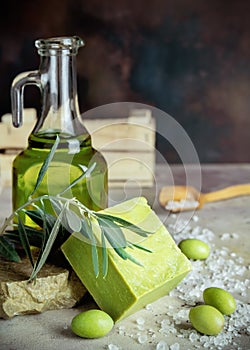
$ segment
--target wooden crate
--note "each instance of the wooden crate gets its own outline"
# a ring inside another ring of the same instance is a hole
[[[21,150],[27,147],[27,143],[28,137],[34,127],[36,120],[36,110],[31,108],[26,108],[28,109],[24,109],[23,124],[20,128],[13,127],[12,122],[12,114],[6,114],[2,116],[0,126],[0,150]]]
[[[12,122],[12,114],[6,114],[2,116],[0,126],[0,188],[4,187],[8,187],[12,185],[12,163],[17,154],[27,147],[27,143],[28,137],[34,127],[36,120],[36,109],[28,108],[24,110],[24,120],[23,124],[21,128],[17,128],[13,127]]]
[[[130,114],[127,118],[99,119],[89,119],[84,121],[85,126],[92,136],[92,140],[93,146],[103,154],[108,163],[109,175],[109,187],[119,187],[125,184],[131,187],[135,186],[150,187],[154,185],[155,149],[155,121],[151,114],[150,110],[139,109],[137,110],[131,110]],[[27,146],[27,140],[30,133],[33,128],[36,117],[35,110],[25,110],[24,123],[22,127],[17,129],[12,126],[11,118],[10,114],[3,116],[0,125],[0,131],[1,135],[0,142],[0,172],[0,180],[4,186],[11,186],[12,180],[12,162],[14,158],[21,150]]]
[[[109,177],[109,185],[112,187],[119,187],[125,184],[131,187],[136,186],[149,187],[153,186],[154,182],[155,152],[155,121],[151,114],[151,110],[142,109],[130,110],[130,115],[126,118],[122,118],[85,120],[85,125],[92,136],[93,146],[103,154],[108,163]]]

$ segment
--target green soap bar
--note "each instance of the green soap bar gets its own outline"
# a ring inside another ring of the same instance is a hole
[[[165,295],[177,285],[186,275],[193,268],[190,262],[177,246],[165,227],[157,216],[147,203],[145,197],[137,197],[102,211],[104,213],[118,216],[131,222],[146,230],[154,233],[145,238],[140,237],[140,242],[137,235],[125,229],[124,232],[128,240],[138,243],[146,248],[150,249],[152,253],[137,249],[126,248],[131,255],[138,260],[144,266],[139,266],[128,260],[124,260],[117,255],[113,249],[108,249],[108,273],[104,279],[101,272],[98,277],[95,277],[92,261],[91,248],[90,244],[79,238],[78,234],[73,234],[69,238],[62,246],[62,250],[65,256],[84,285],[92,296],[99,307],[106,312],[116,321],[128,316],[150,303]],[[98,247],[99,262],[101,271],[102,259],[101,248]]]

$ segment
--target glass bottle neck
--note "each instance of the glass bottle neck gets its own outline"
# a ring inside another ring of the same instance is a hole
[[[39,68],[41,82],[42,104],[42,108],[41,115],[35,128],[33,133],[38,136],[47,137],[52,137],[56,134],[60,134],[60,137],[67,138],[84,134],[88,134],[82,123],[79,110],[77,91],[76,66],[76,54],[69,53],[68,50],[59,50],[50,49],[41,55],[40,70]]]

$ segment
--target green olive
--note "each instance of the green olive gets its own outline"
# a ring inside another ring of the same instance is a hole
[[[225,315],[229,315],[233,313],[236,309],[236,302],[234,298],[230,293],[225,290],[221,288],[215,287],[212,287],[205,289],[203,293],[203,297],[205,304],[210,305],[218,309],[221,313]]]
[[[196,330],[203,334],[210,335],[217,335],[223,329],[224,323],[224,318],[222,314],[217,309],[212,306],[208,305],[200,305],[192,308],[189,313],[189,318],[192,325]]]
[[[183,253],[187,258],[195,260],[201,260],[205,259],[209,256],[210,252],[210,248],[209,245],[202,241],[198,239],[193,239],[189,238],[191,239],[186,239],[181,241],[178,246]]]
[[[113,327],[114,323],[112,318],[108,314],[103,311],[96,309],[86,311],[82,312],[77,315],[72,319],[71,326],[72,331],[77,335],[84,338],[97,338],[102,337],[109,333]]]

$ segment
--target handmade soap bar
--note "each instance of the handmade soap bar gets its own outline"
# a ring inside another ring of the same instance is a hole
[[[83,297],[86,292],[86,290],[74,272],[69,276],[69,271],[66,269],[52,265],[45,264],[35,281],[28,283],[27,281],[31,272],[30,262],[25,258],[21,263],[14,263],[5,261],[1,261],[0,266],[0,318],[10,318],[16,315],[21,315],[25,314],[38,313],[48,310],[54,309],[71,308]]]
[[[100,308],[106,312],[116,321],[128,316],[146,305],[165,295],[179,283],[191,269],[191,264],[189,261],[179,249],[165,227],[157,216],[148,205],[145,198],[138,197],[102,211],[105,213],[118,216],[131,222],[153,233],[146,238],[141,238],[140,244],[146,248],[152,250],[152,253],[146,252],[139,249],[126,248],[131,255],[141,262],[143,266],[139,266],[128,260],[124,260],[115,253],[113,249],[108,249],[108,274],[104,279],[101,272],[96,279],[93,269],[91,253],[91,245],[77,237],[79,235],[71,235],[69,239],[63,244],[62,251],[83,283],[94,299]],[[124,230],[125,235],[129,236],[130,242],[133,238],[138,240],[138,236],[136,236],[127,230]],[[99,262],[102,262],[101,248],[98,248],[99,258]]]

